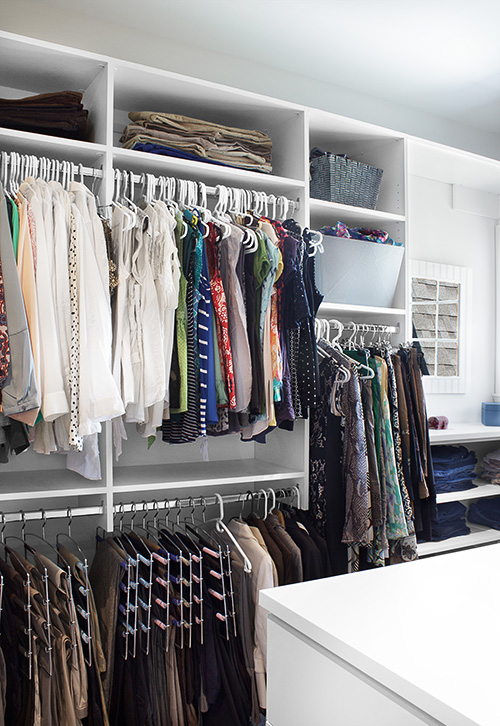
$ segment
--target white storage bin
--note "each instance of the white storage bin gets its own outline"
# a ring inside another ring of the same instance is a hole
[[[403,258],[404,248],[361,240],[336,237],[325,235],[323,241],[324,253],[317,256],[317,270],[318,286],[324,297],[324,302],[386,307],[391,307]]]

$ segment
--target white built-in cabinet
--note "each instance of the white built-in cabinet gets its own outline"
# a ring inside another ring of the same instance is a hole
[[[323,304],[320,315],[345,321],[377,322],[400,326],[394,343],[408,339],[408,303],[407,264],[412,202],[407,190],[409,174],[426,175],[439,173],[445,181],[500,194],[500,163],[448,148],[356,120],[205,81],[15,35],[0,32],[0,96],[15,98],[34,93],[67,90],[82,90],[84,106],[89,110],[95,133],[94,142],[81,142],[0,128],[0,149],[74,162],[103,171],[94,190],[103,205],[111,203],[114,168],[144,172],[283,195],[298,202],[297,221],[313,229],[342,220],[350,226],[375,226],[387,230],[406,250],[392,306],[378,307],[331,302]],[[308,423],[300,419],[293,432],[273,431],[265,445],[240,442],[236,435],[209,440],[209,462],[202,460],[199,443],[172,446],[157,440],[151,450],[131,425],[120,461],[114,462],[110,426],[104,425],[100,443],[103,479],[92,483],[66,470],[64,457],[39,455],[29,451],[0,468],[0,512],[75,507],[103,508],[99,522],[109,530],[113,522],[113,506],[121,502],[162,500],[218,492],[226,494],[264,487],[299,485],[303,506],[307,506],[308,478]],[[273,141],[273,173],[269,175],[122,149],[118,140],[131,110],[163,110],[236,126],[266,131]],[[309,149],[314,145],[384,169],[377,210],[370,210],[309,199]]]

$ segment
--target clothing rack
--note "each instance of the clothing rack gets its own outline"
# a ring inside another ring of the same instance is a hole
[[[367,323],[357,323],[349,322],[342,327],[346,331],[380,333],[398,333],[400,329],[399,323],[395,325],[391,325]]]
[[[233,198],[247,196],[248,199],[254,196],[255,200],[259,199],[266,205],[286,204],[288,212],[294,212],[298,210],[300,205],[298,200],[291,200],[283,196],[277,196],[260,191],[247,190],[221,185],[213,186],[209,186],[203,183],[190,180],[180,179],[175,177],[157,176],[147,173],[137,174],[127,171],[115,170],[115,174],[123,174],[126,182],[132,186],[132,197],[133,195],[133,185],[137,184],[141,184],[143,189],[147,184],[155,186],[166,184],[171,192],[175,192],[176,184],[181,193],[189,194],[189,187],[196,189],[201,198],[200,206],[205,206],[206,196],[221,197],[221,193],[226,192]],[[196,207],[196,201],[192,203]]]
[[[285,496],[295,496],[300,509],[300,493],[297,486],[291,487],[282,487],[275,489],[271,487],[254,491],[250,490],[234,494],[198,496],[196,497],[168,499],[121,503],[113,505],[113,512],[114,516],[129,512],[146,513],[147,511],[166,510],[171,510],[204,506],[211,506],[219,504],[240,503],[245,501],[248,496],[262,498],[272,491],[275,497],[281,493]],[[76,516],[98,516],[104,514],[104,504],[91,506],[71,507],[55,509],[20,510],[16,512],[0,512],[0,528],[9,523],[33,521],[44,521],[50,519],[70,519]]]
[[[44,176],[44,170],[50,179],[59,179],[61,174],[66,174],[71,181],[78,176],[83,177],[102,178],[103,174],[102,169],[84,166],[83,164],[77,164],[71,161],[53,159],[15,152],[8,152],[2,151],[0,157],[0,179],[4,180],[10,165],[10,169],[11,177],[14,173],[22,181],[28,174],[26,172],[31,170],[31,175],[39,175]]]
[[[187,508],[211,506],[215,505],[235,503],[241,503],[251,496],[260,499],[268,495],[276,497],[277,494],[281,493],[285,496],[295,496],[300,509],[300,492],[298,486],[291,487],[280,487],[276,489],[270,487],[253,491],[249,490],[235,494],[230,494],[222,495],[218,494],[185,498],[146,501],[115,504],[113,508],[115,515],[131,512],[144,514],[149,511],[164,510],[180,510]]]
[[[400,329],[399,323],[394,325],[367,323],[360,323],[352,321],[344,323],[337,319],[332,319],[322,316],[316,317],[317,330],[325,332],[324,331],[323,325],[332,326],[339,330],[339,334],[336,339],[340,338],[345,331],[353,333],[352,338],[358,333],[371,333],[375,334],[377,333],[384,334],[382,333],[392,334],[399,333]]]

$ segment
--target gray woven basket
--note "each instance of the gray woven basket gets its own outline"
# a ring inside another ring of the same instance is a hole
[[[328,152],[323,155],[312,159],[310,164],[311,174],[310,193],[313,198],[372,209],[376,207],[383,170]]]

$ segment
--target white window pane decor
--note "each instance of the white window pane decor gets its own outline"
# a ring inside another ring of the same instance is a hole
[[[426,389],[429,393],[457,393],[465,391],[465,354],[466,346],[465,335],[466,327],[464,323],[466,314],[467,287],[470,283],[470,271],[461,267],[412,260],[410,264],[411,276],[411,307],[412,341],[419,345],[424,355],[427,368]]]

